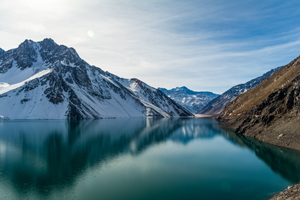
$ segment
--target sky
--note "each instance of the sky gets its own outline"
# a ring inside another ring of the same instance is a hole
[[[125,78],[137,78],[154,87],[163,87],[168,89],[184,86],[196,91],[210,91],[220,94],[237,84],[244,83],[263,74],[273,68],[285,65],[300,55],[300,0],[242,0],[99,0],[16,0],[12,1],[0,0],[0,48],[7,50],[15,48],[26,39],[40,41],[46,38],[52,38],[56,43],[75,48],[81,58],[90,64]]]

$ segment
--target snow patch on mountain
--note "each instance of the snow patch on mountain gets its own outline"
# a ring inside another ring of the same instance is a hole
[[[2,94],[11,90],[18,88],[22,86],[28,82],[35,79],[43,76],[47,74],[52,72],[54,70],[52,69],[46,69],[42,71],[37,73],[29,78],[25,80],[15,84],[9,85],[9,81],[7,82],[0,82],[0,94]],[[17,80],[19,79],[16,79],[13,81]],[[1,78],[0,80],[2,80]]]

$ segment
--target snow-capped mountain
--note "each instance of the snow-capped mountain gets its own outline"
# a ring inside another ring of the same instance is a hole
[[[198,110],[198,114],[202,114],[213,115],[220,114],[227,105],[233,101],[236,97],[245,92],[251,89],[259,84],[264,80],[268,78],[275,72],[281,68],[282,67],[278,67],[276,68],[271,70],[267,72],[261,76],[251,80],[244,84],[240,84],[233,87],[228,90],[210,102],[203,108],[199,111]]]
[[[185,116],[191,116],[192,114],[169,98],[162,92],[137,79],[124,79],[91,65],[80,58],[75,49],[56,44],[52,39],[45,39],[40,42],[34,42],[30,40],[25,40],[18,48],[7,51],[0,55],[0,117],[12,119],[71,119],[133,117],[158,116],[162,117]]]
[[[212,100],[219,96],[218,94],[215,94],[211,92],[196,92],[191,90],[184,86],[182,87],[178,87],[168,90],[164,88],[157,88],[163,92],[177,103],[181,105],[191,112],[195,113],[201,109],[206,105]]]

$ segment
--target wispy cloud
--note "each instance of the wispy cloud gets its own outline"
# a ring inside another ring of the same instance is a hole
[[[299,7],[300,3],[296,1],[285,2],[273,0],[260,1],[256,0],[240,1],[231,0],[227,1],[187,0],[160,0],[145,1],[123,0],[59,0],[46,1],[32,0],[22,0],[8,1],[0,0],[0,35],[2,39],[0,46],[6,50],[15,47],[26,38],[38,41],[46,37],[51,37],[58,43],[74,47],[83,59],[92,64],[123,77],[137,77],[155,87],[165,87],[169,88],[184,85],[195,90],[208,90],[220,93],[232,86],[249,80],[275,67],[286,64],[300,54],[300,39],[298,35]]]

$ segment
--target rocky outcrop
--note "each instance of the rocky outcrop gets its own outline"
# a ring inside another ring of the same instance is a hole
[[[6,52],[4,50],[0,48],[0,56]]]
[[[300,122],[300,58],[298,57],[289,64],[285,66],[273,74],[273,75],[251,90],[241,95],[225,108],[222,115],[218,119],[223,122],[223,126],[228,126],[236,130],[236,132],[248,136],[270,143],[277,145],[300,150]]]
[[[281,68],[279,67],[269,71],[261,76],[250,81],[244,84],[237,85],[228,90],[210,102],[197,113],[198,114],[213,115],[217,115],[221,113],[225,107],[226,106],[233,101],[236,97],[245,92],[251,89],[261,83],[261,82],[269,77],[275,72]]]
[[[299,200],[300,198],[300,184],[298,184],[296,185],[287,187],[289,188],[271,198],[270,200]]]

